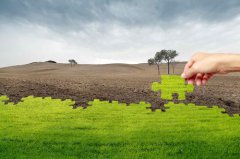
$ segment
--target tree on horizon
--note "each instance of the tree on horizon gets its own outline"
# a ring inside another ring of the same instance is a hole
[[[152,58],[148,59],[148,64],[151,65],[156,65],[158,69],[158,75],[160,75],[160,65],[162,62],[164,58],[164,54],[160,51],[161,52],[156,52],[155,56],[153,57],[155,58]]]
[[[168,74],[170,74],[170,63],[174,60],[177,55],[178,57],[178,54],[176,50],[163,50],[160,52],[164,52],[163,53],[164,58],[163,58],[166,62],[168,66]]]
[[[77,64],[76,60],[72,59],[71,59],[67,61],[71,64],[71,68],[72,66]]]
[[[170,74],[170,65],[173,61],[175,62],[174,60],[177,55],[178,57],[178,52],[177,54],[176,50],[161,50],[160,52],[156,52],[155,56],[153,57],[155,58],[152,58],[148,59],[148,64],[151,65],[157,65],[158,71],[158,75],[160,75],[160,65],[164,59],[165,62],[166,60],[166,62],[168,66],[168,74]],[[174,70],[173,71],[174,73]]]

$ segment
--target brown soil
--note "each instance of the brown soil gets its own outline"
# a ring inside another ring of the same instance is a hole
[[[159,98],[160,95],[152,92],[150,87],[152,82],[160,80],[155,67],[144,64],[131,65],[125,64],[92,65],[78,65],[71,68],[69,65],[63,64],[39,63],[33,63],[27,65],[17,66],[0,69],[0,95],[6,95],[10,97],[11,101],[16,102],[20,101],[24,97],[31,95],[45,97],[50,96],[54,98],[69,99],[76,101],[75,107],[80,106],[86,107],[88,102],[94,99],[107,100],[116,100],[125,103],[137,103],[141,101],[145,101],[152,104],[151,110],[159,109],[164,110],[163,104],[167,102]],[[177,95],[174,95],[174,102],[194,103],[197,105],[204,105],[208,106],[217,105],[226,109],[226,112],[230,114],[240,113],[240,78],[239,74],[233,74],[228,76],[217,76],[210,80],[208,84],[202,87],[196,87],[195,92],[187,95],[187,100],[183,101],[176,101]],[[180,74],[185,63],[179,63],[175,69],[175,73]],[[162,65],[161,73],[166,73],[166,65]]]

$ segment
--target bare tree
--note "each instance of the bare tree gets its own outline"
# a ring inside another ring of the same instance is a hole
[[[75,66],[77,63],[74,59],[71,59],[67,61],[71,64],[71,68],[74,64]]]

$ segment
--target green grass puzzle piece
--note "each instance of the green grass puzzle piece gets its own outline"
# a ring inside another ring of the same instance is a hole
[[[177,93],[178,95],[178,100],[185,100],[185,93],[188,92],[188,93],[193,92],[194,88],[195,87],[191,84],[186,84],[184,79],[177,75],[162,75],[160,76],[161,80],[161,83],[157,82],[154,82],[152,85],[152,90],[155,92],[161,92],[161,98],[167,100],[171,100],[173,99],[172,96],[173,93]]]

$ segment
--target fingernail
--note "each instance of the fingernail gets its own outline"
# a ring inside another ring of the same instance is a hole
[[[181,77],[183,78],[187,78],[186,77],[185,73],[182,73]]]

